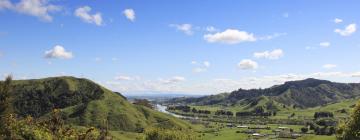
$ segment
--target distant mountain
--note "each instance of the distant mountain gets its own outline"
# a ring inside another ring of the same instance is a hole
[[[96,127],[101,126],[108,125],[110,130],[121,130],[125,131],[136,132],[149,126],[158,126],[167,128],[171,127],[188,128],[189,124],[183,121],[168,115],[158,112],[146,107],[132,104],[126,100],[126,98],[119,93],[115,93],[89,80],[72,77],[53,77],[55,78],[50,78],[31,80],[21,80],[13,81],[11,88],[10,106],[2,113],[15,113],[24,117],[28,115],[38,118],[46,117],[54,108],[61,109],[63,118],[64,118],[67,124],[83,126],[92,126]]]
[[[325,104],[338,102],[345,99],[348,99],[360,96],[360,84],[356,83],[352,83],[348,84],[344,83],[338,83],[310,78],[310,79],[301,80],[297,81],[290,81],[283,84],[264,89],[255,89],[247,90],[241,89],[228,93],[224,93],[216,95],[206,96],[201,97],[197,98],[175,98],[166,102],[171,103],[182,103],[198,105],[215,105],[234,106],[238,105],[242,106],[251,107],[259,106],[260,105],[272,110],[276,109],[283,105],[290,106],[294,106],[302,108],[306,108],[320,106]]]

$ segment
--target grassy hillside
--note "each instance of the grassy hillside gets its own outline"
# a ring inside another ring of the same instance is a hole
[[[72,77],[53,77],[55,78],[50,78],[31,80],[25,80],[13,81],[10,99],[10,105],[3,114],[14,113],[24,117],[30,115],[36,118],[44,118],[55,108],[61,109],[62,115],[67,124],[83,126],[108,127],[111,130],[118,131],[139,132],[143,131],[146,127],[153,126],[158,126],[168,128],[172,127],[183,128],[190,128],[189,124],[183,121],[170,116],[142,106],[133,105],[125,99],[122,95],[113,92],[102,87],[87,79],[80,79]]]
[[[250,110],[255,107],[262,106],[267,109],[273,110],[277,110],[283,106],[301,108],[310,108],[324,105],[339,102],[343,100],[354,98],[360,96],[360,84],[351,83],[353,84],[337,83],[323,80],[311,79],[307,79],[305,80],[286,82],[283,84],[264,89],[255,89],[247,90],[241,89],[234,91],[230,93],[224,93],[216,95],[206,96],[198,98],[176,98],[168,101],[168,103],[178,103],[195,105],[199,106],[203,105],[210,106],[214,106],[239,107],[243,110]]]

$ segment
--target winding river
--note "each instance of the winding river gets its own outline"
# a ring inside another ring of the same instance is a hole
[[[155,109],[156,107],[156,111],[157,110],[164,113],[169,114],[175,117],[180,118],[194,118],[192,117],[179,115],[174,113],[172,113],[166,110],[167,107],[159,104],[156,104]]]

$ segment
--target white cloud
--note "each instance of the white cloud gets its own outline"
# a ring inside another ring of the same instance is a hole
[[[206,68],[198,67],[196,68],[194,68],[193,71],[194,73],[198,73],[207,71],[207,69]]]
[[[302,80],[308,78],[314,78],[334,81],[337,82],[358,82],[360,76],[360,72],[314,72],[316,73],[302,74],[296,74],[292,73],[277,75],[269,75],[254,77],[246,77],[239,79],[215,78],[211,80],[203,81],[196,83],[191,83],[191,81],[186,83],[169,84],[165,83],[161,80],[143,80],[124,82],[116,82],[112,81],[108,82],[104,85],[115,91],[128,92],[160,92],[169,93],[171,92],[191,94],[197,93],[198,94],[216,94],[226,92],[230,92],[236,90],[240,88],[244,89],[263,88],[267,88],[276,85],[282,84],[287,81]]]
[[[325,48],[330,46],[332,44],[329,42],[322,42],[319,44],[321,47],[325,47]]]
[[[261,37],[257,38],[260,40],[270,40],[278,37],[287,35],[287,33],[274,33],[274,34]]]
[[[204,39],[209,42],[212,43],[218,42],[222,43],[231,44],[235,44],[243,42],[251,42],[256,41],[256,39],[252,33],[249,33],[245,31],[241,31],[234,29],[228,29],[222,32],[218,32],[214,34],[208,34],[204,35]]]
[[[336,18],[332,21],[335,23],[339,23],[343,22],[343,20],[338,18]]]
[[[134,22],[136,17],[135,16],[135,11],[132,9],[125,9],[123,12],[123,13],[127,19],[131,20],[130,21]]]
[[[49,4],[48,0],[22,0],[17,3],[11,3],[11,1],[7,0],[0,0],[0,10],[3,9],[7,9],[12,10],[16,12],[20,13],[37,17],[42,20],[47,21],[52,21],[53,19],[51,15],[49,14],[52,12],[56,12],[61,10],[61,7],[56,5]]]
[[[208,70],[208,69],[211,65],[212,64],[208,61],[205,61],[201,63],[199,63],[196,61],[192,61],[191,63],[192,65],[196,65],[197,67],[193,69],[193,72],[196,73],[204,72]]]
[[[112,60],[113,61],[118,61],[118,58],[117,57],[113,57]]]
[[[101,59],[103,58],[97,57],[95,58],[95,62],[99,62],[103,60]]]
[[[340,34],[342,36],[349,36],[356,32],[357,28],[355,23],[351,24],[349,24],[349,25],[344,28],[346,29],[335,29],[334,32]]]
[[[276,49],[272,51],[256,52],[252,55],[256,58],[262,58],[271,59],[273,60],[278,59],[284,55],[284,54],[283,50],[279,49]]]
[[[351,75],[353,77],[360,77],[360,72],[356,72]]]
[[[337,65],[333,64],[326,64],[322,66],[323,68],[327,69],[331,69],[337,67]]]
[[[13,7],[13,4],[8,0],[0,0],[0,10],[7,9],[9,9]]]
[[[210,62],[206,61],[203,62],[203,63],[205,67],[210,67]]]
[[[166,84],[173,84],[185,81],[186,79],[184,77],[178,76],[174,76],[174,77],[167,79],[160,79],[161,83]]]
[[[64,48],[63,46],[58,45],[57,44],[54,48],[45,52],[45,58],[49,58],[50,60],[50,58],[65,59],[69,59],[73,58],[73,56],[72,52],[67,52]]]
[[[207,26],[205,30],[208,32],[214,32],[218,31],[218,29],[212,26]]]
[[[242,60],[242,61],[238,63],[238,67],[241,69],[246,70],[250,70],[257,69],[258,67],[258,63],[252,60],[248,59],[246,59]]]
[[[316,49],[316,47],[306,46],[305,49],[308,50],[312,50]]]
[[[96,12],[95,14],[90,14],[91,10],[91,7],[87,6],[82,6],[84,7],[79,7],[79,8],[75,10],[74,15],[78,17],[84,21],[84,22],[96,24],[97,26],[101,26],[103,23],[102,16],[100,12]]]
[[[168,26],[176,28],[176,30],[183,32],[188,35],[192,35],[193,33],[192,29],[192,25],[190,24],[171,24]]]
[[[127,76],[117,76],[113,79],[118,80],[124,80],[125,81],[134,80],[134,78]]]

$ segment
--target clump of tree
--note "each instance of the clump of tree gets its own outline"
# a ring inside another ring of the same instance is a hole
[[[12,75],[11,77],[10,75],[6,77],[5,81],[1,82],[0,83],[0,130],[3,130],[4,125],[4,121],[2,116],[3,116],[5,111],[9,104],[8,98],[10,97],[10,93],[12,80]]]
[[[88,140],[93,140],[98,139],[100,140],[111,139],[111,137],[107,136],[107,130],[105,129],[100,130],[96,128],[92,127],[88,128],[81,128],[75,129],[70,126],[65,125],[63,120],[60,114],[60,110],[54,109],[49,118],[44,120],[37,120],[29,116],[25,118],[20,119],[14,114],[9,114],[4,116],[3,119],[4,120],[3,127],[0,132],[0,137],[7,139],[29,139],[33,140],[54,139],[67,139]]]
[[[171,110],[179,110],[185,112],[190,112],[191,111],[191,107],[189,106],[171,106],[166,109]]]
[[[209,114],[212,113],[208,110],[198,110],[195,108],[194,108],[190,111],[194,113],[205,114]]]
[[[146,99],[135,99],[133,103],[134,104],[143,106],[153,109],[154,107],[152,103]]]
[[[334,116],[332,112],[315,112],[314,117],[314,119],[323,118],[333,118]]]
[[[301,130],[302,133],[307,133],[309,129],[307,128],[309,127],[302,127]]]
[[[344,122],[341,122],[340,125],[339,124],[336,134],[337,132],[337,139],[342,140],[356,140],[360,139],[360,100],[355,107],[354,106],[353,111],[350,117],[350,119]]]
[[[220,115],[233,116],[233,112],[224,110],[217,110],[215,113],[215,115]]]
[[[264,108],[262,106],[258,106],[256,107],[251,111],[247,111],[237,112],[236,115],[237,117],[248,116],[270,116],[274,115],[274,116],[276,115],[276,111],[272,111],[274,112],[270,111],[266,112]]]
[[[6,81],[0,82],[0,114],[4,112],[7,107],[9,103],[8,99],[10,95],[11,86],[12,80],[12,76],[7,76],[5,80]]]
[[[314,115],[314,120],[313,122],[309,122],[308,125],[310,125],[310,129],[314,131],[316,135],[333,135],[335,132],[335,126],[337,125],[337,121],[332,117],[334,117],[333,113],[329,112],[316,112]]]
[[[145,140],[196,140],[198,139],[194,133],[188,130],[176,129],[168,129],[158,128],[150,127],[152,128],[147,128],[145,131]]]

